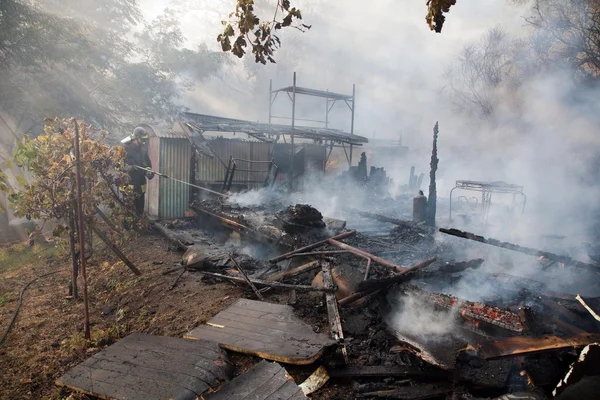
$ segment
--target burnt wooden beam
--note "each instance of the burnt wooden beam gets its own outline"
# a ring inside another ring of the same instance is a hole
[[[434,262],[436,258],[434,257],[418,263],[398,275],[394,277],[360,282],[357,286],[357,291],[338,301],[339,306],[346,306],[362,298],[375,293],[390,286],[395,283],[402,282],[401,278],[404,278],[411,273],[419,270]],[[371,284],[366,284],[367,282],[371,282]],[[406,280],[412,279],[410,277]],[[362,284],[363,289],[360,288]],[[391,283],[390,280],[394,280]]]
[[[186,271],[186,269],[185,268],[181,270],[181,271],[168,287],[168,290],[172,290],[177,284],[177,283],[179,280],[183,275]]]
[[[375,220],[380,222],[389,223],[394,225],[401,226],[412,229],[418,229],[427,232],[433,233],[435,231],[427,226],[417,224],[412,221],[398,219],[381,214],[366,212],[351,208],[347,208],[346,210],[357,215],[367,218]]]
[[[306,272],[316,269],[320,267],[320,261],[313,261],[283,272],[278,272],[267,277],[266,279],[269,281],[279,281],[283,279],[294,277]]]
[[[313,250],[313,249],[327,245],[329,239],[325,239],[320,241],[319,241],[312,244],[292,251],[281,255],[276,257],[269,260],[270,263],[275,263],[291,258],[298,253],[304,253]],[[350,230],[352,231],[345,232],[341,234],[331,237],[330,239],[339,240],[347,238],[356,234],[357,230]]]
[[[333,246],[346,250],[361,257],[369,259],[376,263],[386,267],[391,268],[399,272],[403,272],[407,270],[407,267],[397,265],[387,260],[364,251],[353,247],[347,244],[338,241],[334,239],[328,239],[327,242]]]
[[[400,290],[405,293],[442,309],[457,311],[457,317],[466,322],[474,324],[479,329],[491,329],[499,333],[512,335],[517,334],[523,334],[525,328],[519,316],[509,310],[502,308],[490,306],[483,303],[472,302],[449,295],[439,293],[429,292],[417,286],[405,283],[400,286]]]
[[[576,297],[577,301],[592,315],[592,317],[598,321],[600,321],[600,316],[598,313],[598,300],[596,299],[586,299],[582,298],[579,294]],[[592,308],[595,307],[596,309]]]
[[[454,391],[453,386],[448,383],[444,384],[439,384],[429,384],[410,386],[406,386],[395,389],[363,393],[358,396],[363,397],[377,397],[389,399],[402,399],[421,400],[444,397],[446,395]]]
[[[437,143],[439,131],[438,126],[437,120],[433,130],[433,142],[430,166],[430,178],[429,193],[427,201],[427,210],[425,222],[432,227],[435,227],[436,209],[437,197],[436,174],[438,167],[439,161],[437,151]]]
[[[217,220],[227,227],[244,235],[253,237],[254,239],[264,243],[270,244],[274,244],[276,242],[274,240],[250,227],[249,227],[231,219],[215,214],[197,206],[190,206],[195,211]]]
[[[496,239],[488,238],[487,239],[482,236],[456,229],[450,229],[440,228],[439,231],[446,234],[462,238],[471,240],[490,245],[534,256],[547,258],[547,259],[559,262],[579,268],[585,269],[599,273],[600,271],[600,267],[597,265],[590,264],[575,260],[567,256],[560,255],[535,249],[521,246],[507,242],[502,242]]]
[[[258,299],[262,301],[264,298],[250,279],[246,273],[232,255],[229,255],[229,259],[234,263],[236,267],[252,290],[253,290]]]
[[[159,232],[180,250],[186,251],[190,245],[195,244],[192,242],[190,242],[180,235],[179,235],[155,221],[151,226]]]
[[[268,287],[287,290],[295,290],[299,292],[309,292],[313,291],[318,292],[328,292],[332,291],[335,292],[336,288],[328,288],[305,285],[295,285],[258,279],[250,278],[250,280],[255,286],[262,287]],[[198,270],[203,275],[226,280],[237,283],[247,284],[247,282],[244,278],[225,275],[222,274]],[[186,267],[190,270],[190,265]]]
[[[329,292],[325,294],[326,305],[329,319],[330,334],[332,338],[338,342],[343,342],[344,338],[340,315],[336,298],[335,292]],[[323,261],[322,266],[323,286],[330,289],[335,287],[333,283],[331,272],[331,265]],[[340,351],[341,351],[345,364],[349,363],[348,355],[346,347],[343,343],[341,343]]]
[[[333,368],[327,372],[331,378],[378,378],[389,377],[412,378],[437,379],[447,379],[452,377],[452,373],[446,371],[430,368],[416,368],[413,366],[376,366],[350,365],[342,368]]]
[[[492,359],[509,356],[534,353],[573,347],[581,347],[600,341],[600,334],[595,334],[585,333],[566,337],[551,336],[539,337],[528,337],[518,336],[490,342],[484,343],[479,346],[478,352],[481,357],[485,359]]]
[[[366,280],[357,284],[357,291],[366,291],[372,289],[380,289],[385,288],[396,283],[402,283],[418,277],[421,269],[427,267],[437,260],[437,257],[431,257],[412,266],[411,268],[404,271],[397,275],[387,278]]]

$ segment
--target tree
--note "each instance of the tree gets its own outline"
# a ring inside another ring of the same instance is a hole
[[[535,29],[539,42],[544,45],[539,53],[555,63],[566,63],[575,70],[580,78],[597,78],[600,74],[600,0],[535,0],[533,9],[535,13],[527,20]]]
[[[521,85],[528,73],[534,69],[530,67],[531,60],[527,58],[528,46],[523,41],[512,39],[501,28],[493,28],[488,31],[479,42],[465,46],[458,55],[457,59],[447,70],[444,75],[447,83],[443,90],[456,110],[469,115],[482,118],[489,118],[494,114],[500,102],[506,100],[508,93],[514,93]]]
[[[168,12],[154,21],[143,24],[141,33],[133,37],[132,30],[142,22],[140,10],[135,0],[107,0],[102,2],[66,0],[2,0],[0,4],[0,91],[4,94],[0,98],[0,107],[21,122],[20,129],[33,132],[47,116],[76,116],[97,126],[113,130],[129,129],[140,120],[155,122],[167,120],[180,109],[177,102],[182,90],[186,90],[217,71],[226,59],[225,55],[208,51],[205,46],[194,50],[184,48],[182,36],[171,41],[177,34],[181,35],[177,19]],[[197,68],[191,73],[189,64]]]
[[[43,134],[35,138],[27,136],[17,144],[13,160],[34,178],[29,183],[22,177],[16,177],[20,187],[10,187],[6,175],[0,173],[0,188],[8,193],[15,216],[31,219],[43,222],[52,221],[56,222],[53,234],[61,248],[66,249],[69,240],[76,272],[76,253],[83,251],[91,252],[91,246],[83,250],[77,248],[77,237],[75,205],[75,167],[79,164],[83,185],[82,211],[85,227],[91,230],[98,228],[99,223],[98,216],[100,207],[108,210],[107,216],[112,221],[107,236],[114,242],[119,243],[131,234],[122,227],[131,219],[132,211],[133,195],[126,192],[119,195],[116,187],[128,184],[129,178],[128,174],[122,171],[126,154],[123,147],[106,145],[105,138],[108,132],[95,129],[90,125],[71,119],[48,120]],[[80,153],[79,163],[75,162],[74,147],[75,129],[78,129]],[[138,228],[144,228],[145,222],[137,217],[136,222]],[[71,286],[72,292],[76,295],[75,273]]]

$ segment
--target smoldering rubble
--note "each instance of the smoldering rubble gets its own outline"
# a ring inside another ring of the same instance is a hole
[[[224,282],[246,288],[247,297],[191,330],[186,339],[216,343],[228,353],[239,353],[275,362],[296,380],[290,392],[297,396],[351,397],[419,399],[430,398],[549,398],[556,390],[565,396],[580,385],[596,382],[597,374],[582,361],[581,350],[600,341],[598,286],[600,270],[592,259],[580,261],[547,251],[537,254],[531,249],[487,239],[463,231],[439,229],[408,218],[415,204],[410,197],[393,200],[373,196],[370,208],[360,209],[349,207],[343,210],[344,219],[329,217],[308,203],[293,203],[293,196],[256,190],[225,197],[207,197],[191,203],[189,217],[155,222],[155,229],[170,240],[173,250],[183,251],[181,264],[164,269],[165,278],[172,276],[171,289],[184,279],[199,279],[208,285]],[[549,283],[556,275],[567,272],[574,278],[562,293]],[[269,365],[258,363],[245,379],[245,385],[258,385],[258,374]],[[241,390],[239,377],[225,384],[216,394]],[[569,368],[581,371],[577,379],[566,378]],[[570,290],[573,286],[583,289],[581,293]]]

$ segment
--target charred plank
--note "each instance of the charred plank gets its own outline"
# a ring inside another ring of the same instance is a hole
[[[497,240],[491,238],[487,239],[482,236],[452,228],[452,229],[439,228],[439,231],[446,234],[471,240],[490,245],[534,256],[547,258],[547,259],[559,262],[579,268],[596,272],[600,272],[600,267],[597,265],[590,264],[575,260],[567,256],[560,255],[535,249]]]

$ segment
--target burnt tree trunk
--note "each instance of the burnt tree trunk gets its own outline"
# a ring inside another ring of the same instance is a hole
[[[435,226],[436,208],[437,191],[436,186],[436,173],[438,166],[437,148],[438,128],[438,122],[435,123],[434,129],[432,154],[431,158],[430,167],[430,180],[428,201],[427,208],[426,223],[431,226]]]

